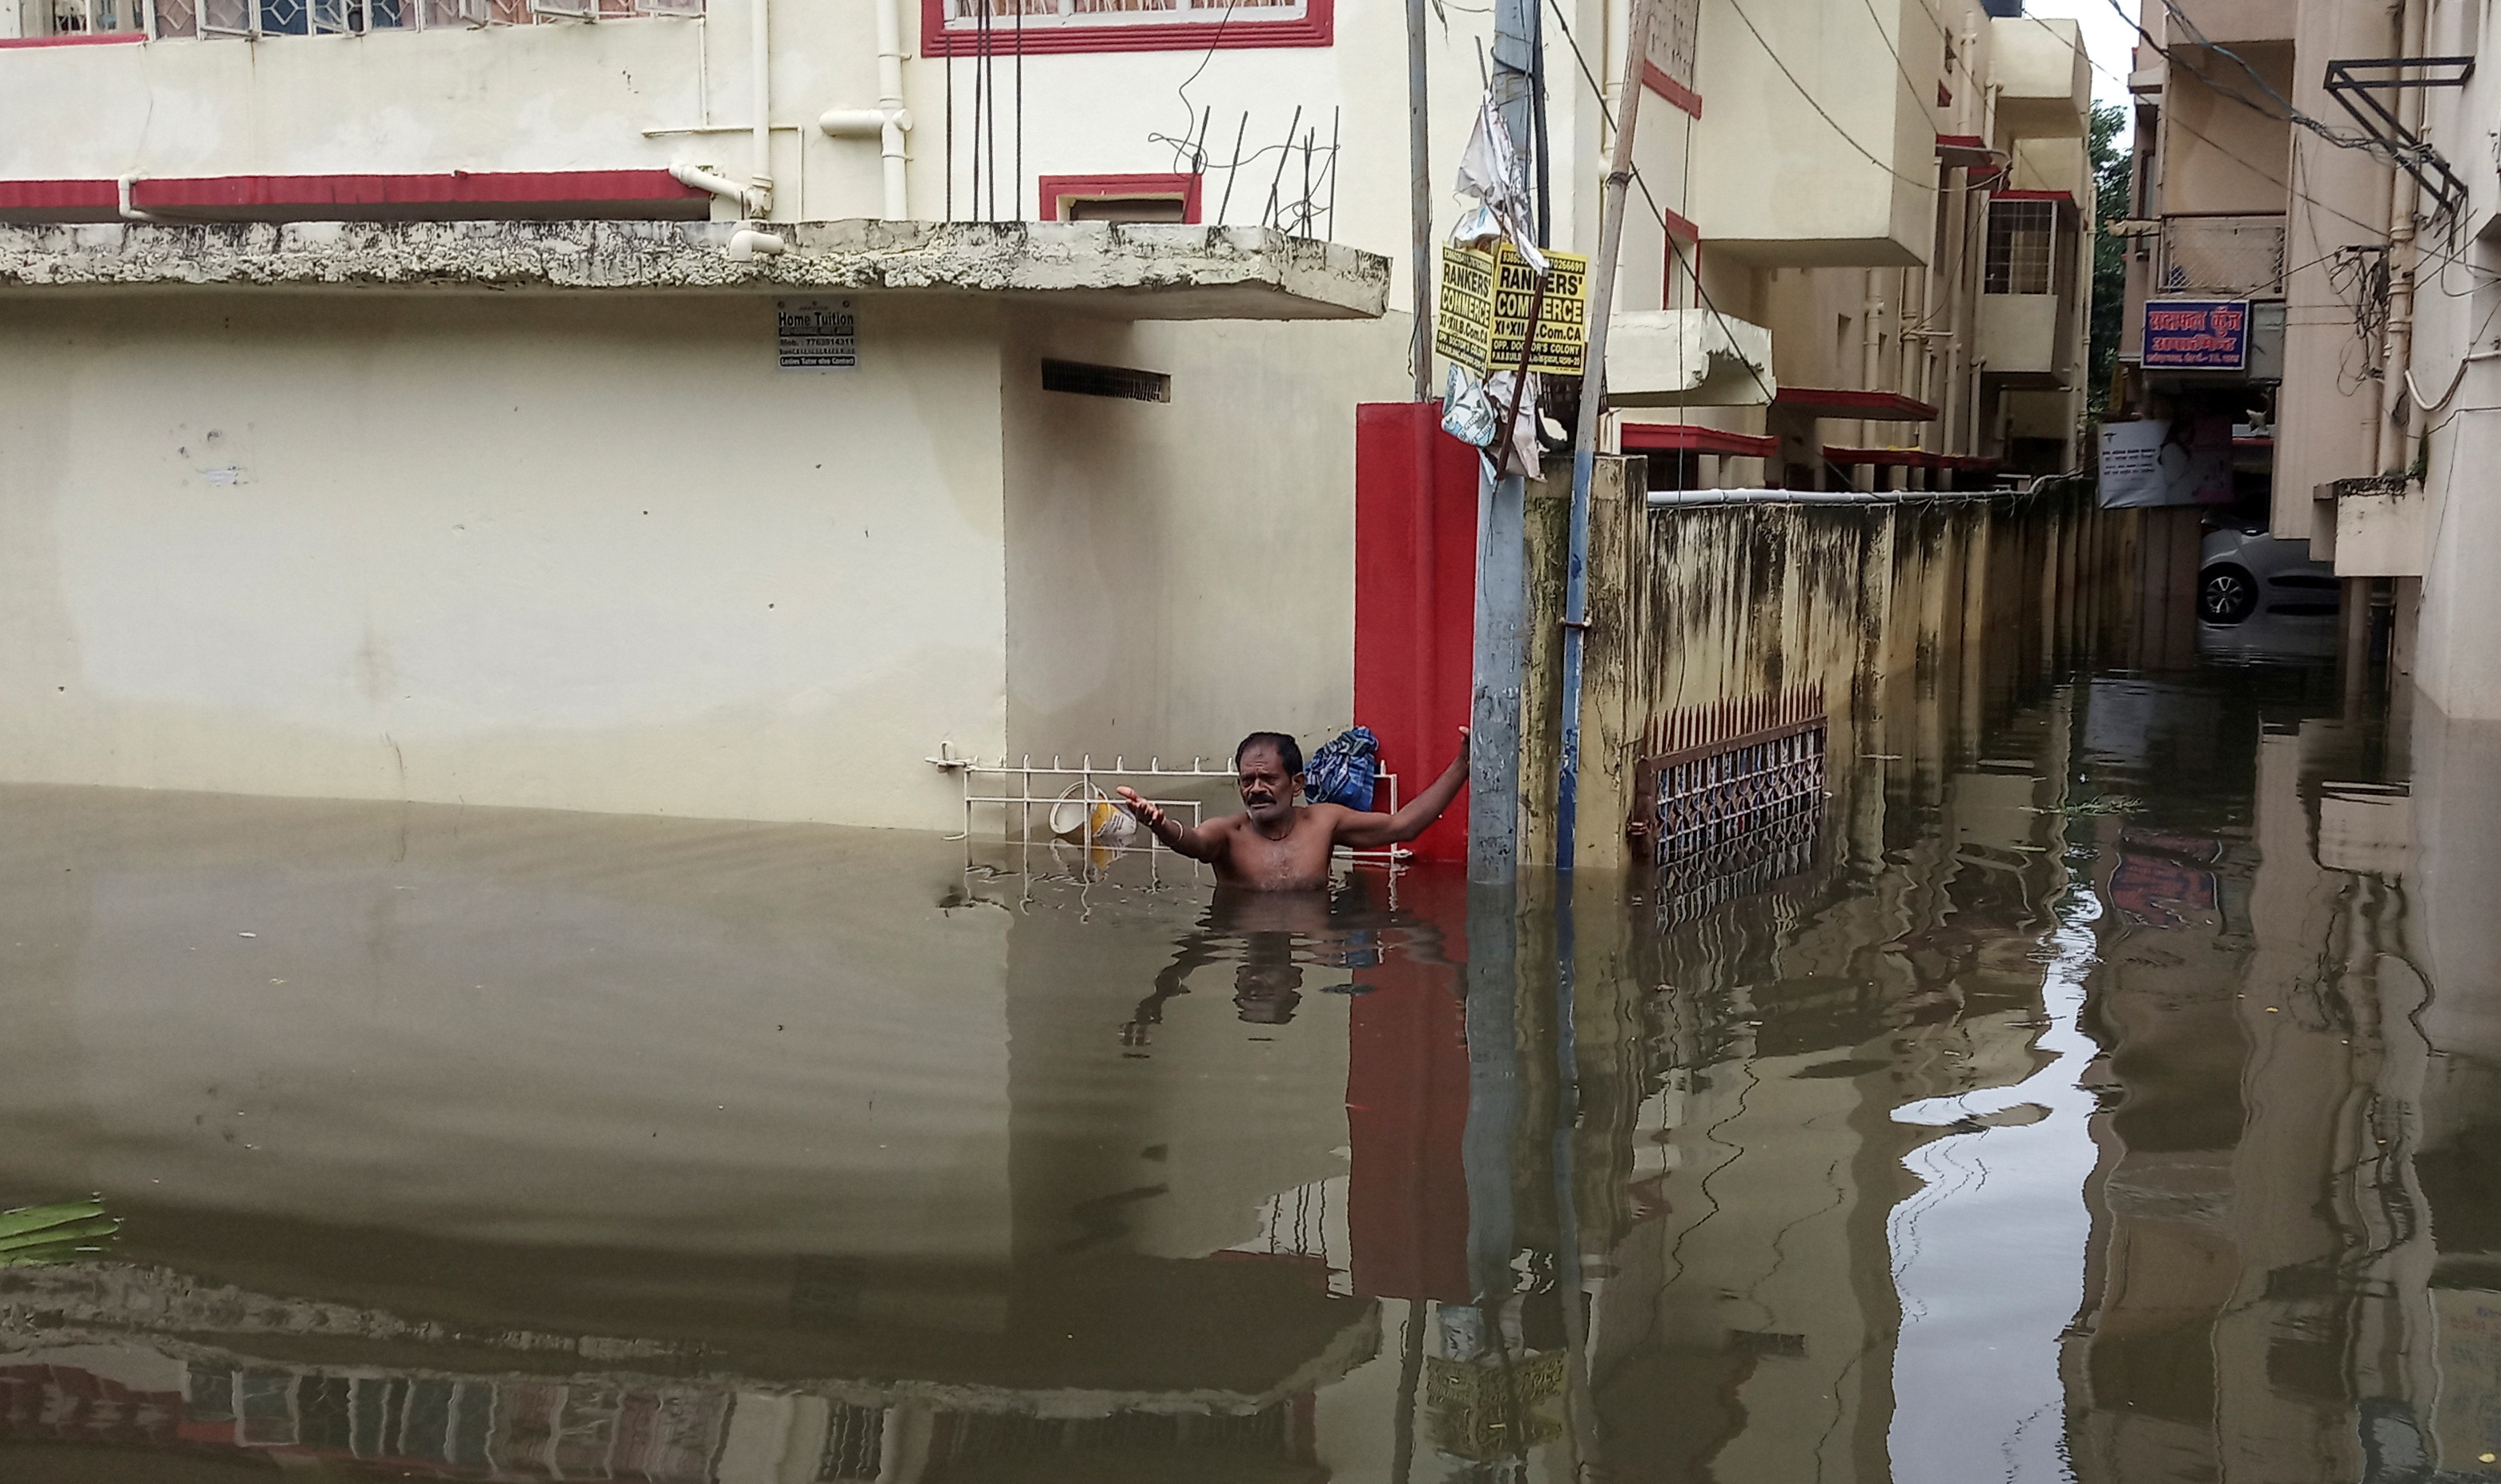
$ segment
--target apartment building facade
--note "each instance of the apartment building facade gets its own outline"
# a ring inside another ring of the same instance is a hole
[[[2141,413],[2225,417],[2237,422],[2245,483],[2271,531],[2334,563],[2356,650],[2374,613],[2385,614],[2390,671],[2453,717],[2501,717],[2501,662],[2484,640],[2501,624],[2501,603],[2471,576],[2501,536],[2477,493],[2493,415],[2476,381],[2492,350],[2494,160],[2485,124],[2493,101],[2475,65],[2482,47],[2480,13],[2453,0],[2408,0],[2388,6],[2298,5],[2289,0],[2167,0],[2144,5],[2130,86],[2136,97],[2135,184],[2119,404]],[[2145,356],[2148,300],[2246,302],[2251,320],[2246,363],[2236,372],[2172,369]]]
[[[1352,710],[1354,407],[1412,386],[1405,17],[1385,5],[850,0],[17,0],[0,7],[0,510],[14,529],[0,773],[12,779],[950,827],[961,796],[929,755],[1215,754],[1254,725],[1323,732]],[[2074,467],[2084,327],[2085,65],[2072,25],[1924,0],[1669,0],[1646,65],[1635,212],[1619,277],[1620,345],[1707,344],[1710,375],[1627,388],[1608,436],[1674,483],[1927,486]],[[1594,246],[1607,116],[1629,13],[1621,0],[1548,8],[1545,169],[1556,246]],[[1461,209],[1445,187],[1477,111],[1491,17],[1453,10],[1432,22],[1427,89],[1437,234]],[[1255,675],[1231,659],[1249,633],[1273,647]]]

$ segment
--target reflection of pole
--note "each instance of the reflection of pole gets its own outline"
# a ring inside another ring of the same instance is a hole
[[[1575,1021],[1575,938],[1571,875],[1563,874],[1555,897],[1556,964],[1555,1023],[1557,1069],[1557,1111],[1551,1141],[1552,1176],[1558,1227],[1555,1280],[1565,1340],[1565,1407],[1567,1433],[1580,1468],[1597,1466],[1596,1417],[1588,1391],[1586,1336],[1572,1142],[1578,1115],[1578,1070]],[[1648,6],[1641,0],[1634,0],[1636,45]]]
[[[1408,1484],[1412,1472],[1415,1449],[1417,1401],[1423,1355],[1423,1329],[1425,1300],[1419,1297],[1408,1299],[1408,1311],[1403,1332],[1399,1396],[1396,1408],[1391,1484]]]
[[[1617,262],[1619,253],[1651,17],[1647,0],[1633,0],[1625,67],[1618,99],[1609,171],[1605,181],[1598,253],[1588,274],[1588,333],[1576,435],[1569,523],[1560,705],[1561,717],[1555,846],[1556,868],[1567,873],[1574,868],[1584,633],[1586,628],[1588,526],[1595,451],[1605,384],[1604,369]]]
[[[1468,892],[1466,1040],[1469,1058],[1469,1101],[1461,1147],[1468,1204],[1469,1289],[1480,1304],[1500,1303],[1513,1287],[1514,1230],[1512,1150],[1518,1120],[1518,1079],[1515,995],[1517,987],[1516,895],[1507,888],[1472,886]]]
[[[1409,78],[1409,126],[1411,200],[1413,338],[1411,344],[1415,401],[1432,400],[1432,203],[1429,183],[1429,138],[1427,102],[1426,0],[1407,0],[1407,51]]]

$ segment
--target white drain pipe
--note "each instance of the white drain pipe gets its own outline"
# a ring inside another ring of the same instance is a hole
[[[760,220],[771,216],[774,186],[771,154],[771,42],[769,17],[771,0],[750,0],[750,53],[753,117],[752,131],[751,196],[748,216]]]
[[[876,0],[879,99],[874,109],[830,109],[820,116],[818,126],[828,137],[878,137],[883,162],[883,218],[909,220],[906,136],[915,124],[904,100],[900,0]]]
[[[691,164],[674,164],[668,168],[672,178],[690,187],[704,190],[730,202],[741,219],[751,219],[757,216],[749,188],[723,177]]]

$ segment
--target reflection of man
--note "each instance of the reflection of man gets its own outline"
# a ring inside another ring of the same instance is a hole
[[[1290,961],[1245,962],[1236,969],[1234,1001],[1239,1019],[1247,1024],[1281,1025],[1289,1023],[1300,1000],[1301,969]]]
[[[1172,960],[1156,976],[1154,992],[1141,1001],[1132,1020],[1121,1028],[1124,1045],[1147,1046],[1150,1028],[1161,1023],[1164,1001],[1188,992],[1185,980],[1195,969],[1224,961],[1238,945],[1234,1001],[1239,1019],[1248,1024],[1287,1025],[1300,1002],[1304,961],[1344,966],[1354,953],[1357,934],[1370,938],[1389,919],[1373,906],[1362,887],[1351,884],[1345,901],[1333,907],[1329,897],[1318,892],[1275,893],[1219,885],[1200,925],[1183,937]]]

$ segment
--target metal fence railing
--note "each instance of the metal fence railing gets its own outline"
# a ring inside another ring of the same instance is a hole
[[[2173,215],[2162,218],[2158,284],[2163,294],[2208,294],[2236,297],[2274,297],[2283,295],[2285,271],[2285,218],[2281,214],[2244,214],[2236,215]]]
[[[57,13],[56,27],[66,31],[134,31],[161,38],[241,39],[293,35],[337,35],[459,27],[464,28],[659,17],[691,17],[705,15],[705,0],[68,0],[78,11]]]

